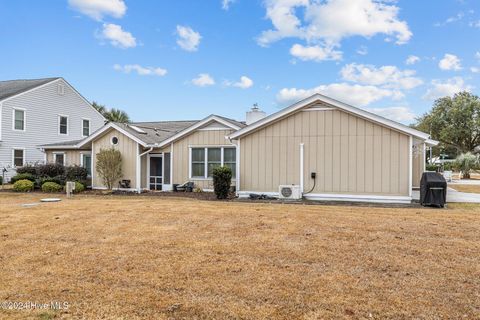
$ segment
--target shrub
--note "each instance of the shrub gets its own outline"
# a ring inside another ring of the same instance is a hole
[[[426,164],[426,171],[437,171],[437,166],[433,164]]]
[[[88,173],[86,168],[78,166],[67,166],[69,167],[65,167],[65,176],[67,181],[86,181]]]
[[[85,191],[85,188],[84,184],[81,183],[77,181],[75,181],[75,188],[74,193],[80,193],[84,191]]]
[[[228,167],[218,167],[213,170],[213,179],[214,191],[217,197],[217,199],[226,199],[228,196],[230,188],[232,176],[232,172],[230,168]]]
[[[456,159],[455,164],[460,170],[462,174],[462,178],[465,179],[470,179],[470,171],[475,168],[478,164],[478,157],[475,155],[469,152],[459,155]]]
[[[61,176],[65,174],[65,169],[63,165],[52,163],[47,164],[38,165],[37,168],[37,175],[40,177],[52,177]]]
[[[26,165],[22,167],[20,167],[16,169],[17,174],[30,174],[35,177],[36,177],[38,173],[37,172],[37,166],[29,164]]]
[[[53,182],[60,185],[64,185],[66,180],[64,176],[56,176],[54,177],[44,177],[39,179],[39,183],[38,183],[41,187],[44,183],[49,182]]]
[[[62,191],[62,187],[61,185],[54,182],[44,182],[46,183],[42,184],[42,188],[41,186],[43,192],[51,193],[54,192],[58,192]]]
[[[114,185],[122,176],[122,157],[121,152],[117,150],[112,147],[108,149],[101,149],[99,153],[95,156],[96,160],[96,170],[101,178],[105,186],[110,190],[111,190]]]
[[[34,190],[34,184],[32,181],[24,179],[25,180],[19,180],[15,182],[13,186],[13,190],[17,192],[29,192]]]
[[[15,183],[20,180],[28,180],[32,182],[35,182],[35,178],[32,174],[28,173],[21,173],[16,175],[11,178],[11,183]]]

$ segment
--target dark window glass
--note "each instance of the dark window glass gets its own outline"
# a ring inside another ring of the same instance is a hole
[[[14,166],[19,167],[23,166],[24,162],[24,150],[18,149],[16,150],[14,150]]]
[[[14,126],[15,130],[25,130],[25,112],[22,110],[15,110],[14,115],[15,119],[14,120]]]
[[[192,148],[192,167],[191,171],[192,173],[192,177],[204,177],[205,175],[205,149],[203,148]]]
[[[208,151],[208,165],[207,163],[208,169],[208,177],[212,177],[213,171],[214,168],[222,166],[221,165],[221,148],[209,148]]]
[[[88,120],[82,120],[82,130],[83,136],[89,136],[90,132],[90,121]]]
[[[59,123],[59,133],[62,134],[67,134],[68,132],[68,118],[63,116],[60,116]]]

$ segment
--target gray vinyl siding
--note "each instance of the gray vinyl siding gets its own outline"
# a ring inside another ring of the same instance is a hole
[[[104,118],[97,112],[74,90],[61,78],[31,91],[0,102],[1,110],[1,131],[0,154],[0,169],[4,167],[10,168],[6,174],[7,180],[16,173],[12,168],[12,149],[17,148],[25,149],[25,163],[45,162],[45,154],[38,149],[39,145],[55,143],[66,141],[82,139],[82,118],[90,119],[90,134],[104,125]],[[13,130],[13,108],[26,109],[25,132]],[[60,135],[58,127],[58,115],[68,116],[68,135]],[[59,83],[64,85],[64,95],[59,95],[57,90]]]

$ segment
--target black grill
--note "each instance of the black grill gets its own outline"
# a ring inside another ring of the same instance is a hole
[[[426,172],[422,174],[420,186],[420,204],[424,206],[429,206],[444,207],[446,202],[447,182],[441,174],[434,172]]]

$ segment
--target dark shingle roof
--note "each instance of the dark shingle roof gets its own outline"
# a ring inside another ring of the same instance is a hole
[[[81,139],[79,140],[73,140],[60,142],[56,143],[41,145],[41,147],[55,147],[74,146],[80,142],[84,140],[85,139]]]
[[[137,122],[128,124],[120,123],[114,123],[117,125],[139,139],[143,141],[147,144],[152,144],[159,143],[184,130],[189,127],[198,122],[198,120],[193,121],[170,121],[148,122]],[[141,133],[131,127],[134,126],[146,133]]]
[[[56,80],[60,78],[56,77],[54,78],[32,79],[16,80],[0,81],[0,100],[2,100],[29,90],[47,83]]]

